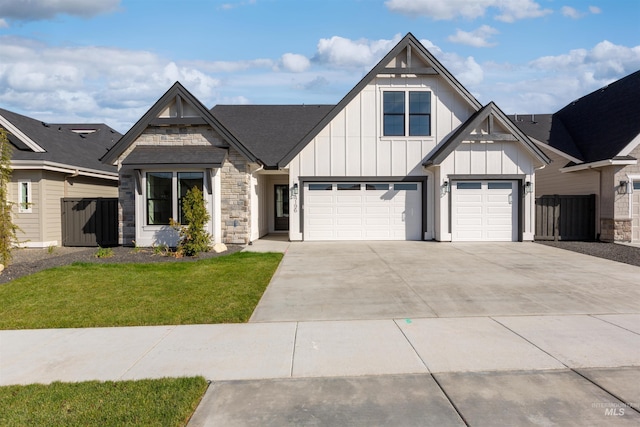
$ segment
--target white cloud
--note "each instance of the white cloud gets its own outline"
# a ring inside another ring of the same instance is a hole
[[[542,57],[531,62],[531,66],[542,71],[558,71],[569,72],[573,71],[578,72],[585,69],[592,70],[594,78],[601,80],[605,80],[617,76],[628,74],[640,68],[640,46],[628,47],[617,45],[605,40],[599,43],[590,50],[584,49],[580,49],[572,50],[566,54],[554,56],[548,56]]]
[[[9,28],[9,25],[5,19],[1,18],[0,19],[0,29],[5,28]]]
[[[562,15],[573,19],[578,19],[586,15],[572,7],[566,6],[562,6],[561,11]]]
[[[166,60],[150,52],[98,47],[54,47],[24,39],[9,37],[0,37],[0,102],[5,108],[32,111],[42,111],[54,116],[56,112],[66,111],[68,115],[92,117],[102,117],[107,113],[119,115],[114,122],[131,124],[148,108],[177,80],[181,81],[187,88],[204,101],[215,99],[221,81],[198,69]]]
[[[521,19],[542,17],[553,12],[548,9],[542,9],[538,3],[532,0],[386,0],[385,5],[392,11],[412,16],[419,15],[429,17],[435,20],[451,20],[459,17],[472,20],[482,17],[490,10],[496,9],[499,13],[494,19],[505,22],[514,22]]]
[[[507,64],[482,63],[486,78],[480,84],[467,87],[474,93],[481,93],[491,98],[480,100],[484,103],[492,99],[507,113],[553,113],[570,102],[633,72],[640,68],[640,46],[630,47],[616,45],[604,40],[590,49],[576,49],[561,55],[541,57],[526,64]]]
[[[600,14],[602,12],[600,8],[596,6],[589,6],[589,12],[593,14]]]
[[[364,39],[354,40],[343,38],[338,36],[334,36],[329,39],[322,39],[318,42],[316,55],[314,59],[320,63],[328,66],[342,68],[356,68],[365,67],[370,68],[378,61],[394,46],[399,42],[401,37],[398,33],[392,40],[386,40],[382,39],[373,41]]]
[[[306,57],[302,55],[290,53],[286,53],[282,56],[281,61],[282,67],[286,70],[291,72],[298,73],[306,71],[311,65],[310,60]]]
[[[14,0],[0,0],[0,17],[21,21],[30,21],[50,19],[60,14],[64,14],[89,18],[101,14],[111,12],[117,9],[121,0],[92,0],[88,1],[82,0],[30,0],[26,1]]]
[[[455,35],[449,36],[448,40],[455,43],[458,43],[476,47],[488,47],[495,46],[495,43],[490,42],[488,39],[492,36],[499,33],[498,30],[487,25],[484,25],[479,28],[471,32],[467,32],[457,29]]]

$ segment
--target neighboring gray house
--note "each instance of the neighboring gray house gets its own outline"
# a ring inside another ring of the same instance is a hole
[[[535,207],[532,190],[536,171],[550,160],[493,102],[483,107],[411,33],[405,36],[337,105],[217,106],[210,111],[178,82],[173,85],[101,160],[118,168],[120,179],[120,241],[126,245],[177,244],[177,234],[168,226],[170,218],[181,219],[181,199],[192,186],[202,188],[211,220],[207,227],[215,242],[244,244],[270,233],[284,233],[291,240],[377,240],[514,241],[533,240]]]
[[[548,166],[536,172],[536,195],[596,195],[596,235],[603,241],[640,242],[640,167],[637,160],[640,156],[640,70],[572,102],[554,114],[511,116],[516,125],[534,141],[554,162]]]
[[[14,212],[14,221],[22,230],[18,235],[21,245],[27,247],[41,247],[58,246],[62,244],[61,198],[74,198],[118,197],[118,175],[115,167],[103,164],[99,160],[122,135],[105,124],[56,124],[46,123],[0,108],[0,127],[6,130],[13,149],[11,164],[12,178],[9,188],[10,200],[17,205]]]

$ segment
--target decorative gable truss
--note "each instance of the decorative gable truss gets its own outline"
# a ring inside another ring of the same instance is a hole
[[[530,138],[517,128],[499,108],[494,102],[490,102],[470,117],[465,123],[458,127],[452,135],[440,144],[438,148],[427,158],[423,165],[427,167],[441,164],[446,159],[463,143],[489,143],[506,142],[517,143],[532,156],[543,164],[548,164],[550,160],[533,142]]]

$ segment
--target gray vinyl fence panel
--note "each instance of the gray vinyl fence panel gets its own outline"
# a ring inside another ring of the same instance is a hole
[[[62,216],[62,246],[99,247],[118,246],[118,198],[63,198],[61,202]]]
[[[589,241],[595,240],[595,194],[589,195],[546,195],[536,198],[536,219],[535,240],[566,240]]]

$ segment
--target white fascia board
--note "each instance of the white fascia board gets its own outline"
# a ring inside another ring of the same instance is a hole
[[[577,171],[597,168],[609,166],[619,166],[636,165],[638,161],[635,159],[623,160],[619,160],[609,159],[605,160],[591,163],[585,163],[559,169],[561,173],[573,172]]]
[[[75,174],[83,176],[105,179],[117,181],[119,177],[117,172],[111,172],[103,171],[87,168],[81,168],[69,165],[46,161],[32,160],[13,160],[11,163],[11,168],[15,170],[21,170],[38,169],[69,174]]]
[[[569,155],[566,153],[549,145],[534,138],[530,136],[528,137],[537,145],[542,149],[546,149],[565,158],[570,161],[577,163],[583,163],[582,161]]]
[[[0,115],[0,124],[9,132],[18,138],[33,151],[42,153],[47,151],[40,146],[9,121],[4,116]]]
[[[639,134],[634,138],[633,138],[629,144],[622,150],[619,152],[618,156],[628,156],[640,143],[640,134]]]

